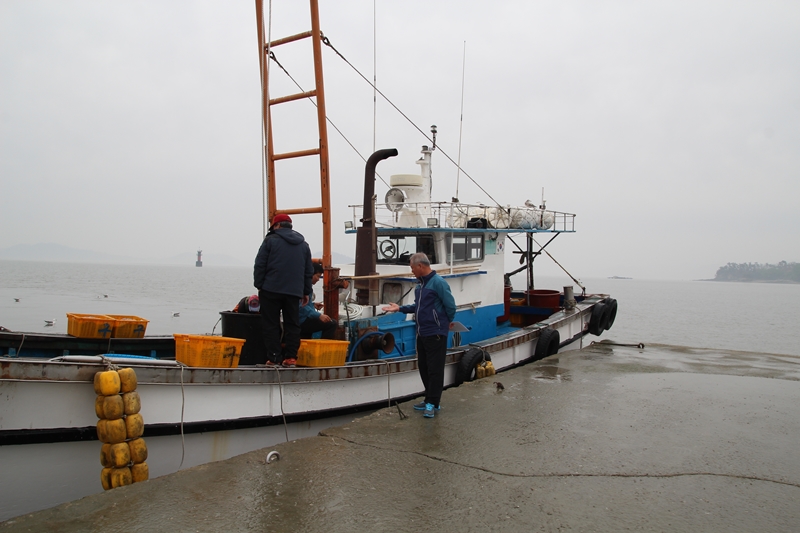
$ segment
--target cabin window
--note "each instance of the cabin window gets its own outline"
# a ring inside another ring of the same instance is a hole
[[[480,235],[448,235],[446,243],[448,263],[452,262],[479,261],[484,259],[484,237],[481,233]],[[453,258],[451,261],[451,251]]]
[[[395,264],[410,265],[410,256],[417,252],[425,253],[428,257],[432,265],[436,263],[434,240],[432,235],[422,235],[413,234],[409,235],[379,235],[377,238],[377,262],[383,264]]]

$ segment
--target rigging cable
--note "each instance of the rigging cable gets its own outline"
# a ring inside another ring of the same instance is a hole
[[[388,103],[420,133],[429,141],[433,144],[433,140],[403,112],[385,95],[376,87],[332,45],[328,37],[324,37],[322,42],[331,49],[366,82]],[[461,169],[465,176],[489,198],[499,207],[502,208],[504,207],[473,178],[465,171]],[[440,146],[439,150],[453,165],[458,165]]]
[[[464,93],[465,81],[465,67],[466,45],[466,41],[464,41],[463,47],[462,70],[461,106],[460,113],[458,160],[456,165],[457,169],[456,186],[454,201],[456,201],[459,197],[459,182],[461,169],[460,164],[462,143],[463,121]]]
[[[586,291],[586,287],[569,272],[542,246],[534,239],[531,236],[531,240],[538,246],[540,246],[539,252],[544,251],[570,278],[582,289],[582,293],[585,297]]]
[[[356,153],[366,164],[367,160],[361,153],[326,114],[326,120],[336,131],[342,138]],[[306,92],[288,71],[277,59],[274,52],[270,52],[269,56],[276,64],[298,88],[302,92]],[[388,183],[383,179],[376,170],[376,176],[388,187],[390,187]],[[310,96],[305,98],[316,107],[318,107],[316,103]]]

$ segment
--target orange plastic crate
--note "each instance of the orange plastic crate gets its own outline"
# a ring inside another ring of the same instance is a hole
[[[84,338],[111,338],[115,324],[115,319],[106,315],[98,315],[71,313],[67,313],[68,325],[68,334],[72,336]]]
[[[323,367],[344,366],[346,361],[347,354],[349,346],[349,342],[345,341],[329,340],[307,339],[302,339],[297,356],[297,365],[309,367]]]
[[[189,366],[194,367],[229,368],[237,368],[242,347],[245,343],[244,339],[224,337],[195,335],[173,334],[176,344],[176,360]]]
[[[116,323],[112,335],[115,338],[140,338],[144,337],[146,328],[149,321],[138,316],[126,315],[106,315],[113,318],[114,318]]]

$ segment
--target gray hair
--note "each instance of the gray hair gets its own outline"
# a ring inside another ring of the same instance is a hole
[[[410,265],[421,264],[430,267],[431,263],[427,255],[424,253],[419,252],[411,255],[410,260]]]

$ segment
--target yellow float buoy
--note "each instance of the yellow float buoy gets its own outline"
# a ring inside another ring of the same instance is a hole
[[[138,392],[134,391],[122,394],[122,398],[124,406],[124,415],[131,415],[139,413],[141,406],[141,401]]]
[[[128,439],[134,439],[143,436],[144,426],[143,417],[139,414],[133,414],[125,417],[126,434]]]
[[[130,392],[135,390],[137,386],[137,379],[135,371],[131,368],[127,367],[121,369],[117,371],[120,379],[120,392],[125,393]]]
[[[130,457],[131,461],[135,464],[142,463],[147,459],[148,453],[147,449],[146,444],[143,438],[135,438],[137,439],[130,440],[127,444],[130,450]]]
[[[100,459],[101,465],[106,468],[110,468],[113,466],[113,462],[110,457],[110,452],[111,444],[103,444],[101,448]]]
[[[122,396],[118,394],[108,396],[104,396],[103,408],[104,418],[108,420],[115,420],[123,417],[124,411],[124,404]]]
[[[114,489],[121,486],[129,485],[133,482],[132,475],[130,468],[126,466],[121,468],[113,468],[110,475],[111,485]]]
[[[108,467],[102,469],[101,474],[101,483],[104,490],[109,490],[113,488],[111,482],[111,473],[113,469]]]
[[[120,380],[117,371],[111,370],[96,373],[94,379],[94,387],[96,393],[105,396],[117,394],[120,392]]]
[[[129,465],[131,461],[130,451],[127,442],[122,442],[110,445],[109,457],[115,467],[119,468],[124,467]]]
[[[101,442],[111,444],[121,443],[127,439],[127,432],[126,421],[121,418],[116,420],[100,420],[97,425],[97,430],[98,438]],[[140,415],[132,415],[136,417]]]
[[[146,462],[141,462],[143,463],[135,464],[130,467],[133,483],[145,481],[149,478],[149,468]]]
[[[102,419],[105,418],[103,407],[105,396],[97,395],[95,403],[95,412],[98,419]]]

